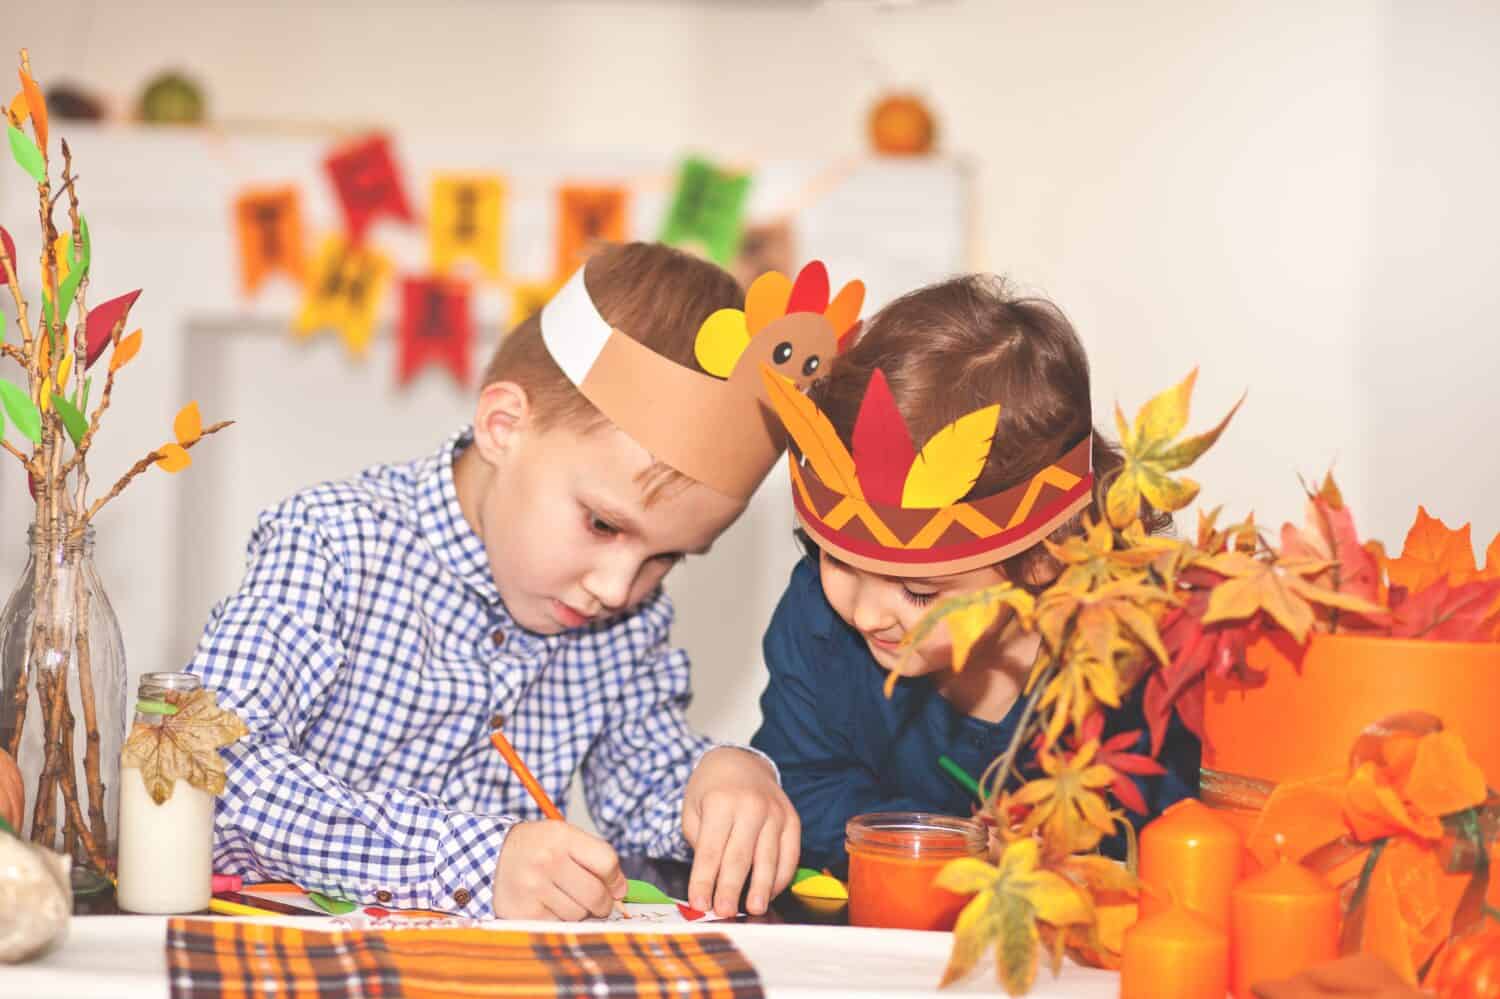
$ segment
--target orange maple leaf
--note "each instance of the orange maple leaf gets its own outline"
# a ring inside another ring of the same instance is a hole
[[[1403,586],[1414,594],[1443,579],[1456,586],[1478,578],[1471,538],[1471,529],[1469,523],[1457,530],[1450,529],[1440,520],[1429,515],[1423,506],[1419,506],[1417,516],[1408,534],[1400,557],[1390,561],[1387,566],[1391,584]]]

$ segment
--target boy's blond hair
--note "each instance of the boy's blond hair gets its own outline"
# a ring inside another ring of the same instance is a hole
[[[732,276],[713,264],[661,244],[637,243],[605,245],[588,260],[586,274],[587,288],[600,314],[611,326],[678,364],[702,371],[694,356],[694,342],[702,321],[719,309],[744,307],[744,292]],[[553,358],[541,336],[539,312],[521,323],[503,339],[484,370],[483,386],[500,381],[515,382],[527,392],[533,418],[540,429],[565,428],[584,435],[610,424],[608,419],[577,389]],[[648,505],[670,484],[694,481],[658,461],[641,476]]]

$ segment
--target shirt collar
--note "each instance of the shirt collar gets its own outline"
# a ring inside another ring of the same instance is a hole
[[[417,505],[421,530],[439,560],[468,586],[477,592],[491,605],[500,605],[500,594],[494,582],[483,542],[465,518],[459,503],[454,476],[454,461],[473,441],[472,427],[464,427],[449,438],[435,455],[429,459],[419,478]]]

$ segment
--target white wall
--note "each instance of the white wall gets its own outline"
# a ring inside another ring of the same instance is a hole
[[[1055,296],[1079,325],[1094,358],[1097,414],[1104,421],[1116,397],[1129,407],[1201,363],[1198,420],[1205,424],[1248,387],[1251,395],[1234,429],[1201,469],[1207,499],[1275,524],[1299,511],[1296,477],[1334,464],[1366,530],[1397,548],[1417,502],[1452,521],[1472,520],[1485,542],[1500,526],[1500,470],[1488,432],[1500,413],[1490,386],[1500,369],[1495,270],[1500,150],[1494,120],[1500,85],[1500,8],[1475,1],[1412,5],[1347,2],[1241,5],[1154,1],[1125,5],[936,2],[881,15],[851,4],[503,3],[224,5],[8,1],[3,50],[28,43],[38,73],[131,92],[156,68],[181,64],[204,76],[216,115],[229,120],[391,123],[494,135],[513,146],[710,150],[728,157],[834,157],[862,147],[864,111],[883,84],[917,86],[940,112],[945,147],[973,163],[977,196],[973,261]],[[754,725],[759,676],[734,679],[743,712],[713,717],[722,734],[742,738]],[[18,485],[10,476],[1,503],[14,510]],[[142,192],[169,207],[174,192]]]

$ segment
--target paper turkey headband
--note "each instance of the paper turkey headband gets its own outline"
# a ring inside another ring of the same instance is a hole
[[[797,519],[817,545],[840,560],[864,570],[898,577],[928,577],[961,573],[994,564],[1034,546],[1090,502],[1093,483],[1090,434],[1028,480],[988,496],[964,499],[982,472],[995,437],[1001,405],[995,404],[971,412],[938,431],[918,451],[898,410],[883,371],[876,369],[863,397],[852,434],[852,455],[817,405],[768,370],[763,373],[778,414],[792,438],[795,450],[788,454]]]
[[[794,282],[776,271],[763,274],[747,289],[745,309],[721,309],[706,318],[695,336],[695,356],[703,371],[680,365],[609,325],[591,300],[582,266],[543,308],[540,321],[542,339],[554,360],[573,384],[613,424],[670,467],[729,497],[748,500],[785,448],[785,438],[769,402],[760,370],[770,368],[799,391],[822,376],[856,325],[865,292],[861,281],[848,282],[831,302],[827,270],[820,261],[807,263]]]

